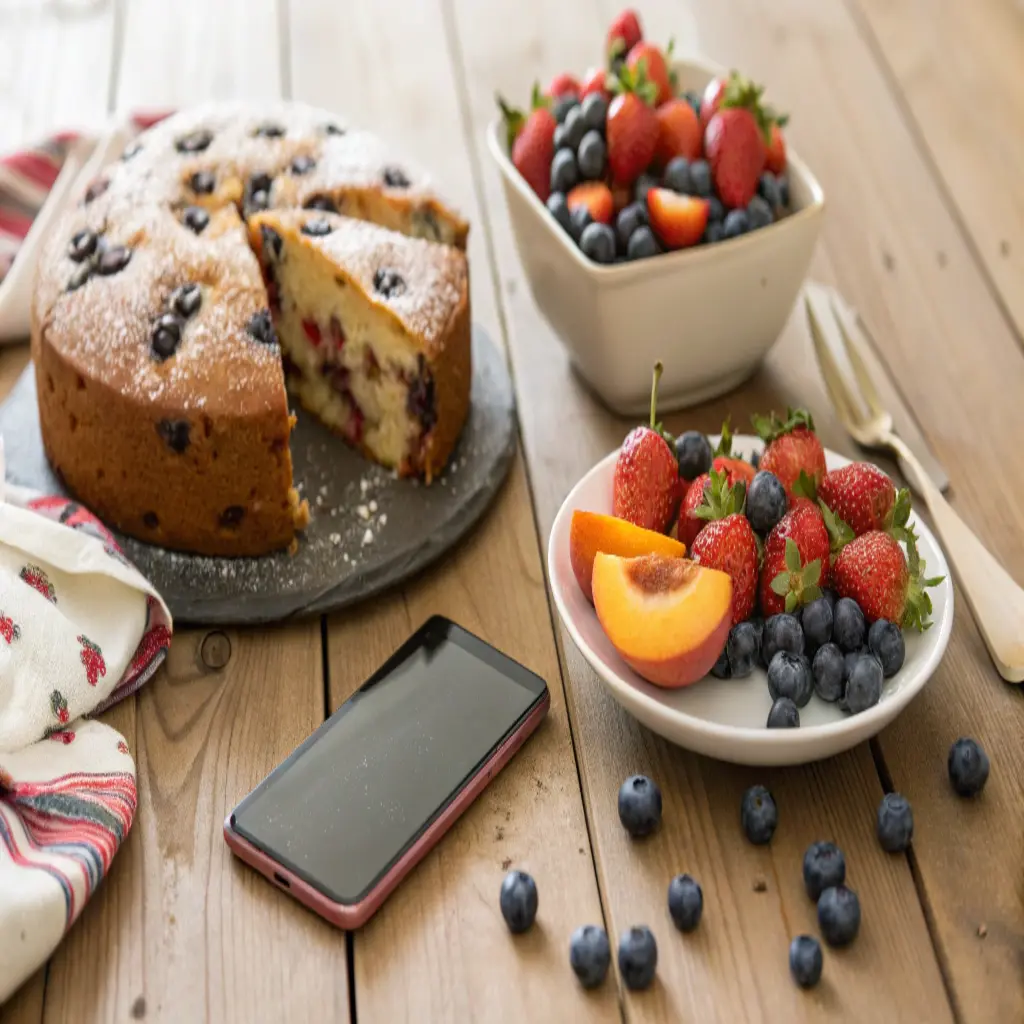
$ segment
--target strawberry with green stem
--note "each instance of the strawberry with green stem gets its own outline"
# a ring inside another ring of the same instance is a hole
[[[733,436],[731,426],[730,418],[727,417],[722,426],[719,443],[713,451],[712,467],[726,473],[731,484],[741,480],[748,484],[752,481],[756,473],[752,465],[745,460],[733,454],[732,447]]]
[[[770,532],[766,541],[759,589],[762,612],[766,617],[786,611],[790,611],[819,597],[821,586],[828,584],[831,561],[830,537],[821,512],[811,501],[798,497],[790,509]]]
[[[554,152],[555,118],[549,108],[547,98],[541,94],[539,84],[535,83],[533,88],[529,115],[509,106],[499,94],[496,98],[505,122],[507,143],[513,164],[541,200],[546,202],[550,192],[550,170]]]
[[[657,88],[647,77],[644,68],[635,69],[624,66],[611,82],[615,94],[609,106],[606,119],[607,159],[613,181],[623,184],[632,183],[653,161],[659,138],[659,127],[654,107]]]
[[[782,483],[790,500],[801,496],[814,500],[814,493],[807,493],[813,489],[805,483],[798,489],[794,488],[804,473],[815,491],[825,477],[827,467],[823,447],[815,432],[813,417],[807,410],[788,408],[785,420],[780,419],[773,410],[768,416],[754,414],[752,418],[753,427],[766,446],[759,463],[760,470],[772,472]]]
[[[818,499],[826,506],[858,536],[873,530],[889,532],[898,539],[905,539],[911,504],[910,492],[905,488],[897,490],[889,476],[876,466],[862,462],[855,462],[826,473],[817,490]]]

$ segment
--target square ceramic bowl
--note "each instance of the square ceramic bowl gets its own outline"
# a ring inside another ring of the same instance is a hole
[[[823,191],[809,169],[791,150],[787,153],[792,213],[775,224],[732,240],[605,267],[586,258],[515,169],[505,146],[500,119],[488,129],[488,146],[500,170],[517,247],[537,304],[560,337],[578,373],[613,411],[628,416],[644,415],[649,409],[652,366],[659,358],[666,368],[659,387],[659,407],[663,412],[687,407],[728,391],[753,374],[786,323],[805,276],[820,229],[824,207]],[[701,60],[687,60],[674,63],[680,88],[701,91],[711,78],[726,75],[726,70]]]

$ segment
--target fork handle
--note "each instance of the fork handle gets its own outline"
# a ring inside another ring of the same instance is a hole
[[[947,502],[915,455],[897,435],[891,434],[884,439],[912,471],[914,488],[924,500],[932,516],[936,531],[942,540],[947,558],[955,570],[961,590],[967,599],[977,624],[1000,675],[1009,682],[1020,683],[1024,678],[1024,591],[991,554]]]

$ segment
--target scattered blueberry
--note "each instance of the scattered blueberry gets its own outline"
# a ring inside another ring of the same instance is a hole
[[[787,613],[780,613],[769,618],[765,621],[762,642],[762,662],[769,666],[776,652],[783,650],[798,656],[804,652],[804,636],[800,624],[794,616]]]
[[[77,232],[72,236],[69,246],[68,255],[73,262],[80,263],[88,259],[96,250],[98,239],[96,234],[92,230],[84,229]]]
[[[785,514],[788,507],[788,501],[783,483],[772,473],[767,471],[758,471],[749,485],[746,498],[746,515],[753,529],[765,537]]]
[[[764,171],[761,176],[758,185],[758,195],[764,199],[772,210],[780,209],[781,203],[778,183],[774,174],[769,171]]]
[[[858,604],[850,598],[840,598],[836,603],[833,615],[833,633],[832,638],[844,652],[849,652],[859,650],[865,642],[866,630],[865,618]]]
[[[207,227],[210,218],[208,212],[203,208],[198,206],[190,205],[185,208],[183,212],[182,219],[183,224],[195,233],[199,234]]]
[[[645,926],[637,926],[629,929],[621,938],[618,949],[618,963],[621,976],[626,987],[631,990],[640,990],[648,988],[654,979],[658,958],[656,941],[652,932]]]
[[[200,285],[193,283],[188,283],[179,287],[172,292],[169,299],[169,305],[172,310],[184,319],[188,319],[198,311],[202,302],[202,291]]]
[[[330,224],[325,218],[314,218],[304,223],[300,229],[301,233],[307,236],[314,237],[321,237],[331,233],[332,229]]]
[[[627,258],[631,260],[649,257],[657,254],[659,250],[655,237],[651,228],[645,225],[638,228],[630,237],[626,249]]]
[[[770,225],[774,219],[771,207],[761,196],[754,196],[748,205],[747,212],[751,230],[756,230]]]
[[[550,187],[552,192],[568,192],[579,182],[579,171],[573,151],[569,149],[561,149],[556,152],[552,161],[550,172]]]
[[[634,202],[623,208],[619,213],[616,219],[616,231],[620,246],[625,249],[631,236],[639,227],[648,225],[649,221],[645,204]]]
[[[707,160],[694,160],[690,165],[690,176],[693,187],[693,194],[706,198],[712,196],[712,183],[710,167]]]
[[[186,420],[173,421],[169,420],[161,420],[156,425],[157,432],[171,450],[178,454],[184,453],[188,448],[190,441],[190,423]]]
[[[725,209],[720,199],[716,196],[712,196],[708,198],[708,218],[709,222],[716,222],[723,221],[725,216]]]
[[[69,280],[66,290],[70,292],[76,290],[84,285],[91,277],[94,269],[92,263],[86,262],[76,267]]]
[[[756,785],[744,791],[741,803],[741,823],[745,834],[749,841],[756,845],[764,845],[770,842],[778,823],[778,814],[776,805],[771,793],[764,786]]]
[[[963,797],[973,797],[984,788],[990,771],[990,761],[984,750],[975,740],[968,738],[958,738],[949,751],[947,766],[950,781],[956,793]]]
[[[817,912],[819,927],[826,942],[833,947],[845,946],[851,943],[858,933],[861,917],[859,900],[855,892],[844,885],[838,885],[824,889],[817,903]]]
[[[510,931],[515,934],[523,933],[531,927],[536,917],[538,906],[538,895],[536,883],[530,875],[523,871],[511,870],[505,877],[500,888],[500,909]]]
[[[731,670],[728,657],[727,644],[723,649],[718,658],[710,670],[712,675],[721,679],[727,679],[731,678]]]
[[[790,205],[790,192],[788,178],[785,176],[778,176],[777,181],[780,201],[783,208],[788,208]]]
[[[763,641],[764,627],[764,620],[758,615],[752,615],[747,621],[756,633],[759,647],[759,649]]]
[[[257,342],[275,347],[278,343],[277,336],[268,310],[264,309],[253,314],[250,318],[247,325],[247,331]]]
[[[581,108],[577,105],[569,110],[562,125],[564,136],[564,144],[573,151],[577,150],[587,129],[587,125],[584,121]]]
[[[843,679],[844,685],[848,680],[854,665],[864,651],[860,651],[848,652],[843,655],[844,660],[843,675]]]
[[[905,797],[898,793],[888,793],[883,798],[877,811],[877,833],[879,841],[884,850],[891,853],[903,852],[909,847],[913,833],[913,816],[911,806]]]
[[[805,853],[803,861],[803,877],[806,890],[811,900],[817,902],[821,895],[826,889],[842,885],[845,881],[846,871],[845,858],[842,852],[834,843],[827,841],[818,841],[810,845]]]
[[[726,239],[730,238],[737,237],[749,231],[751,227],[749,217],[746,210],[742,209],[735,209],[729,211],[724,220],[723,235]]]
[[[609,264],[614,261],[616,249],[614,233],[610,226],[602,223],[589,223],[582,232],[580,239],[580,248],[586,256],[598,263]]]
[[[726,651],[732,678],[742,678],[750,675],[759,657],[760,651],[760,638],[755,627],[748,622],[739,622],[731,628],[726,645]]]
[[[570,216],[573,228],[572,233],[575,239],[579,241],[585,228],[593,223],[593,218],[585,205],[580,205],[570,211]]]
[[[702,240],[703,244],[713,244],[722,240],[724,236],[724,228],[721,221],[713,221],[709,220],[706,226]]]
[[[680,194],[693,194],[693,184],[690,172],[690,163],[686,158],[679,156],[669,161],[664,172],[664,182],[667,187]]]
[[[564,122],[556,125],[553,137],[553,145],[555,153],[565,150],[575,152],[574,147],[571,146],[568,140],[568,132]]]
[[[659,787],[649,778],[643,775],[635,775],[626,779],[620,788],[618,796],[618,813],[622,824],[633,838],[644,837],[652,833],[660,823],[662,812],[662,797]]]
[[[159,361],[163,361],[175,353],[181,341],[182,329],[183,325],[181,319],[173,313],[165,313],[158,318],[151,333],[150,343],[153,356]]]
[[[579,102],[573,93],[566,93],[557,97],[554,102],[552,112],[558,125],[563,124],[569,111],[578,105]]]
[[[213,174],[208,171],[196,171],[191,176],[189,180],[191,190],[197,194],[209,194],[213,192],[215,188],[215,179]]]
[[[804,707],[809,701],[813,691],[813,685],[809,663],[804,655],[795,655],[785,650],[779,650],[773,656],[767,670],[768,688],[773,701],[783,697],[789,697],[798,707]]]
[[[684,932],[692,932],[698,925],[702,916],[703,904],[702,887],[688,874],[679,874],[671,880],[668,889],[668,906],[669,912],[677,928]]]
[[[833,621],[833,609],[824,597],[814,600],[802,608],[801,623],[808,646],[816,649],[824,644],[829,643],[832,637]]]
[[[404,293],[406,289],[406,283],[403,277],[393,268],[384,267],[376,269],[373,281],[374,289],[386,298],[394,298]]]
[[[823,967],[823,956],[820,944],[816,938],[808,935],[799,935],[792,940],[789,950],[789,963],[791,975],[796,983],[802,988],[812,988],[819,982]]]
[[[606,158],[606,145],[604,139],[598,130],[590,129],[584,136],[580,144],[577,156],[579,172],[583,180],[596,180],[601,178],[604,174]]]
[[[647,173],[642,173],[637,179],[634,185],[634,199],[639,202],[646,204],[648,192],[653,188],[659,187],[659,182],[657,178]]]
[[[882,665],[883,675],[888,678],[896,674],[903,665],[905,658],[905,646],[902,632],[898,626],[884,619],[880,619],[871,624],[868,633],[868,647]]]
[[[835,591],[827,587],[822,589],[822,596],[828,603],[834,614],[836,604],[838,597]]]
[[[570,965],[583,987],[590,990],[604,982],[610,963],[610,943],[606,932],[603,928],[592,925],[586,925],[575,929],[570,940]]]
[[[687,481],[692,481],[698,476],[709,471],[712,463],[713,453],[710,443],[704,434],[698,431],[690,430],[683,433],[676,438],[675,445],[680,477]]]
[[[584,97],[581,103],[581,113],[585,127],[589,130],[595,130],[601,133],[605,132],[608,107],[608,103],[603,94],[599,93],[591,93]]]
[[[97,264],[97,271],[100,275],[107,276],[117,273],[127,265],[131,257],[131,250],[119,245],[106,247],[100,255]]]
[[[569,235],[573,235],[571,216],[565,193],[557,192],[552,192],[549,196],[546,204],[549,211],[557,222]]]
[[[844,655],[834,643],[827,643],[818,648],[812,662],[812,675],[815,694],[824,700],[833,704],[842,698],[844,690]]]
[[[799,710],[793,700],[787,697],[778,697],[773,703],[768,715],[766,724],[766,728],[796,728],[800,725]]]
[[[883,684],[883,675],[880,663],[875,657],[865,653],[857,658],[849,675],[843,700],[843,706],[852,714],[858,714],[877,704],[880,698]]]

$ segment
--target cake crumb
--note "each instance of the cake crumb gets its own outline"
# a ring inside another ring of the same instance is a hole
[[[363,535],[362,542],[364,546],[369,544],[373,542],[374,538],[373,533],[371,529],[367,528]]]
[[[378,509],[378,505],[375,499],[369,502],[369,511],[372,513],[376,513]]]
[[[977,929],[977,936],[984,939],[987,934],[987,927],[985,923],[980,923]]]
[[[753,890],[760,893],[767,891],[767,881],[762,877],[756,877],[753,883]]]
[[[364,504],[360,504],[362,505],[357,506],[356,512],[361,519],[365,520],[369,519],[370,513],[369,508]]]

